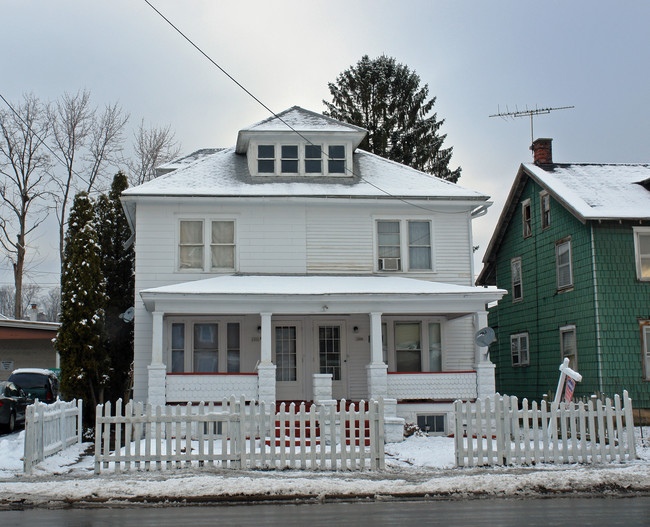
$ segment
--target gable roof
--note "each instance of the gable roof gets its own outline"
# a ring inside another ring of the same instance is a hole
[[[366,129],[325,116],[321,114],[304,109],[297,105],[282,112],[240,130],[238,134],[236,146],[236,152],[242,154],[246,152],[250,138],[260,134],[276,133],[303,134],[335,134],[352,139],[354,149],[362,142],[367,133]]]
[[[246,156],[235,153],[235,147],[230,147],[216,152],[190,164],[138,186],[125,190],[122,196],[195,196],[218,197],[334,197],[371,198],[464,200],[483,202],[489,200],[488,196],[362,150],[356,150],[353,156],[353,177],[275,176],[254,177],[250,175]]]
[[[518,207],[521,194],[528,180],[532,179],[536,182],[578,219],[582,222],[602,220],[650,220],[650,191],[645,183],[650,179],[650,164],[598,164],[571,163],[567,164],[552,164],[539,166],[535,164],[522,164],[514,181],[498,222],[483,259],[484,266],[475,283],[482,285],[492,284],[494,280],[494,265],[499,248],[509,224]]]

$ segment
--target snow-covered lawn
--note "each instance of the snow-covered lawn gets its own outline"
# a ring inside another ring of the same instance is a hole
[[[622,464],[592,465],[540,465],[533,467],[507,467],[455,469],[453,439],[438,437],[412,437],[400,443],[386,445],[386,470],[382,472],[276,471],[241,471],[204,468],[94,475],[92,455],[82,455],[90,444],[74,446],[41,462],[30,477],[23,474],[21,457],[23,451],[24,431],[0,437],[0,506],[18,502],[38,506],[55,506],[64,502],[106,502],[145,501],[159,503],[201,499],[214,500],[247,498],[262,499],[271,495],[293,498],[359,497],[413,495],[448,496],[528,496],[551,493],[565,494],[599,492],[650,492],[650,427],[644,427],[642,441],[640,428],[636,428],[638,461]]]

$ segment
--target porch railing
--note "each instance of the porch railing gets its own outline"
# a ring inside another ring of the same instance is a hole
[[[464,399],[464,400],[477,398],[477,377],[475,371],[467,372],[451,372],[411,373],[389,372],[387,377],[388,387],[388,398],[393,398],[398,400],[413,399],[444,399],[449,400]]]
[[[258,399],[258,375],[254,373],[226,374],[203,374],[190,373],[186,374],[166,374],[166,401],[171,402],[187,402],[198,403],[202,401],[220,401],[234,394],[243,394],[247,401]]]

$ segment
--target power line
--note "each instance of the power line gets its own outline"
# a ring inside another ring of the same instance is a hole
[[[311,141],[282,118],[253,94],[231,75],[205,52],[154,6],[147,0],[143,1],[166,22],[193,47],[248,95],[272,115],[310,145],[319,147],[321,154],[329,159],[329,154],[324,151],[319,145],[314,145]],[[353,176],[357,177],[362,181],[389,196],[410,206],[430,212],[445,214],[465,214],[465,212],[448,212],[436,210],[426,207],[421,206],[394,195],[388,191],[374,184],[357,174],[351,169],[346,166],[345,170]],[[421,172],[425,175],[434,179],[440,179],[425,173]]]

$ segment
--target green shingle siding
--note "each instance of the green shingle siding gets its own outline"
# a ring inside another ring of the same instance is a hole
[[[576,396],[587,396],[599,391],[598,347],[592,259],[591,223],[584,224],[551,197],[551,226],[542,231],[539,194],[542,188],[529,178],[524,188],[516,210],[507,228],[497,255],[496,268],[496,285],[509,291],[489,314],[489,324],[496,329],[498,342],[491,346],[491,357],[496,366],[497,390],[502,393],[537,399],[545,393],[554,393],[559,375],[558,367],[561,361],[560,342],[560,327],[575,324],[578,355],[578,369],[584,380],[576,386]],[[607,394],[620,393],[627,388],[637,407],[650,407],[650,382],[643,381],[639,319],[650,319],[650,283],[636,281],[632,226],[628,224],[593,222],[600,320],[602,389]],[[568,235],[571,239],[573,287],[565,291],[557,291],[555,243]],[[528,332],[530,365],[523,367],[511,367],[510,334]],[[523,300],[512,303],[510,260],[521,256]],[[521,202],[530,198],[533,236],[524,239],[522,233]]]

